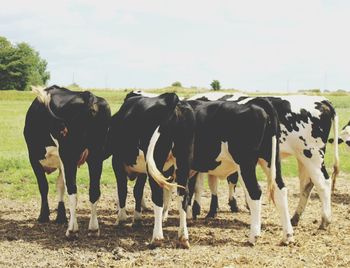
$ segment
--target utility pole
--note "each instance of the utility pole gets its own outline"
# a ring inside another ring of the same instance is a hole
[[[105,89],[109,88],[108,87],[108,74],[105,74]]]

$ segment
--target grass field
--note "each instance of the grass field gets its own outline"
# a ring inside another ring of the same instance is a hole
[[[0,196],[7,198],[20,198],[25,199],[38,195],[37,183],[29,163],[26,146],[23,135],[23,130],[25,115],[28,108],[35,96],[30,92],[6,91],[0,91]],[[327,94],[326,97],[335,105],[339,118],[339,126],[340,128],[350,120],[350,95],[345,94],[337,95]],[[98,95],[105,98],[111,106],[112,112],[115,113],[119,108],[126,94],[129,90],[122,91],[102,90],[90,90]],[[110,159],[105,161],[104,166],[101,183],[111,190],[115,190],[115,179],[111,165]],[[285,177],[297,176],[296,162],[292,157],[283,161],[282,171]],[[88,185],[88,176],[86,165],[78,170],[78,184],[79,192],[86,192]],[[345,146],[340,146],[341,172],[350,173],[350,161],[347,161],[349,152],[347,152]],[[168,89],[157,89],[151,91],[154,92],[175,91],[182,96],[187,97],[197,93],[197,89],[166,88]],[[330,171],[333,160],[333,147],[329,144],[326,155],[326,165]],[[50,184],[50,192],[55,192],[55,188],[56,172],[48,177]],[[264,178],[260,169],[258,172],[260,178]]]

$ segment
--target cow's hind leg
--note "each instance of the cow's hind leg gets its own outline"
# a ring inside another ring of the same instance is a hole
[[[151,190],[151,198],[153,203],[154,211],[154,226],[151,244],[149,247],[154,248],[158,247],[162,245],[164,239],[162,225],[163,202],[163,193],[162,189],[156,182],[152,177],[149,177],[149,182]]]
[[[147,177],[147,175],[145,174],[141,174],[137,177],[133,192],[135,200],[135,209],[134,214],[133,225],[134,227],[141,226],[142,224],[142,207],[143,193],[145,184]]]
[[[117,225],[121,225],[126,222],[127,218],[126,209],[127,187],[127,176],[123,167],[121,163],[119,163],[119,162],[115,156],[113,156],[112,159],[112,164],[114,172],[116,177],[117,185],[117,189],[118,203],[119,205],[117,219],[116,223]]]
[[[239,209],[237,205],[237,202],[234,196],[235,190],[238,180],[238,172],[236,172],[227,177],[227,178],[229,190],[229,199],[228,203],[230,207],[231,212],[239,212]]]
[[[215,218],[217,214],[218,206],[218,198],[217,191],[218,179],[217,177],[212,175],[208,175],[208,181],[209,187],[211,191],[211,198],[210,209],[206,217],[207,218]]]
[[[241,183],[245,191],[246,198],[250,211],[251,216],[250,219],[250,232],[248,241],[250,245],[255,245],[257,239],[261,234],[261,190],[256,177],[255,168],[256,164],[248,162],[240,166],[241,170]]]
[[[190,161],[186,157],[186,155],[182,156],[179,156],[177,160],[178,170],[177,168],[176,174],[177,182],[180,187],[177,188],[177,204],[179,212],[180,225],[178,231],[178,240],[179,238],[178,245],[179,247],[188,249],[190,246],[189,241],[189,237],[187,225],[187,219],[186,214],[188,203],[188,187],[189,165]]]
[[[308,200],[312,189],[314,185],[311,180],[307,170],[301,161],[298,161],[299,180],[300,184],[300,193],[299,202],[295,212],[291,220],[291,222],[293,226],[297,226],[299,222],[301,216],[305,209]]]
[[[66,211],[64,201],[64,197],[65,187],[63,175],[61,168],[59,168],[59,175],[57,179],[56,186],[58,198],[58,202],[57,215],[55,222],[58,224],[62,224],[67,223]]]
[[[97,215],[97,205],[101,194],[100,189],[100,180],[102,171],[103,163],[101,159],[99,158],[94,158],[94,156],[90,154],[88,161],[89,172],[90,182],[89,193],[89,197],[91,208],[91,214],[88,229],[88,235],[91,236],[100,236],[100,230]]]
[[[43,168],[39,162],[39,158],[35,157],[30,153],[29,154],[30,162],[33,170],[37,179],[37,181],[41,197],[41,207],[40,214],[38,218],[38,222],[42,223],[49,222],[49,216],[50,214],[48,200],[48,192],[49,188],[46,176]]]
[[[279,214],[282,226],[283,232],[283,237],[281,243],[283,245],[287,245],[294,242],[293,229],[290,219],[290,215],[288,206],[288,202],[287,189],[283,181],[281,174],[280,165],[276,165],[275,181],[272,181],[271,184],[272,184],[270,190],[273,192],[268,193],[273,199],[276,207]],[[268,177],[270,173],[270,169],[267,166],[267,161],[259,161],[260,164],[264,171]],[[273,196],[270,195],[273,194]]]
[[[70,218],[68,223],[68,227],[66,233],[66,237],[71,240],[74,239],[78,238],[78,233],[79,229],[77,219],[76,213],[77,199],[77,194],[76,177],[77,167],[75,163],[71,161],[67,161],[61,160],[64,162],[61,166],[65,179],[68,195],[70,215]]]

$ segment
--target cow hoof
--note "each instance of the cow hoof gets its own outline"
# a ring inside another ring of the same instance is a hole
[[[178,240],[176,245],[178,249],[179,248],[184,249],[189,249],[190,247],[189,240],[187,238],[181,237],[183,238],[179,238],[179,240]]]
[[[320,223],[319,230],[325,230],[329,229],[330,221],[326,219],[322,218],[321,225]]]
[[[208,219],[212,218],[216,218],[217,214],[216,212],[209,212],[206,216],[205,218]]]
[[[186,219],[189,220],[193,217],[192,214],[193,214],[192,207],[193,206],[188,205],[186,212]]]
[[[143,225],[142,220],[134,220],[133,224],[132,225],[133,228],[136,229],[143,227]]]
[[[36,220],[40,223],[48,223],[50,221],[49,216],[50,215],[44,215],[46,216],[40,215],[38,219]]]
[[[124,227],[125,226],[127,222],[125,221],[118,221],[117,219],[116,225],[119,227]]]
[[[247,242],[248,245],[251,246],[255,246],[259,237],[259,235],[251,237],[250,237],[248,241]]]
[[[57,217],[55,221],[56,224],[64,224],[68,222],[67,219],[66,215],[62,216],[57,215]]]
[[[280,244],[282,246],[287,246],[291,244],[295,243],[295,242],[293,234],[286,234],[288,235],[284,238],[283,239]]]
[[[168,216],[168,210],[164,210],[166,211],[163,211],[162,218],[162,222],[165,223],[167,222]]]
[[[201,215],[200,214],[201,208],[197,201],[196,200],[193,202],[192,213],[193,219],[197,219],[197,216]]]
[[[295,227],[296,226],[298,225],[299,221],[299,215],[295,214],[295,216],[294,214],[291,220],[291,225]]]
[[[149,248],[152,249],[154,249],[162,246],[163,242],[163,239],[155,239],[149,244]]]
[[[57,216],[55,222],[57,224],[62,224],[67,223],[66,211],[65,210],[64,202],[59,202],[57,210]]]
[[[64,213],[59,213],[58,211],[57,216],[55,222],[57,224],[64,224],[68,222],[65,212],[64,210]]]
[[[239,207],[238,209],[237,203],[235,199],[229,200],[229,203],[228,203],[230,207],[231,212],[235,213],[239,212]]]
[[[122,226],[120,227],[124,226],[127,222],[127,218],[122,217],[124,218],[117,217],[116,224],[118,226]]]
[[[95,229],[97,230],[88,230],[88,237],[100,237],[100,229]]]
[[[78,231],[73,231],[67,230],[66,235],[67,240],[71,241],[73,240],[77,240],[79,236],[78,233]]]

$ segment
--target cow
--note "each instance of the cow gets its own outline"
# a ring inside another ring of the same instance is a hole
[[[102,98],[96,96],[89,91],[79,92],[71,91],[65,88],[54,85],[45,89],[34,87],[33,91],[37,94],[37,98],[33,101],[26,114],[24,130],[24,135],[28,150],[30,162],[38,183],[41,199],[41,208],[38,222],[49,222],[48,185],[45,173],[49,173],[59,168],[59,174],[57,182],[58,206],[56,223],[66,223],[66,214],[63,200],[65,184],[68,193],[70,216],[67,230],[65,234],[68,239],[74,239],[78,237],[78,226],[76,214],[77,196],[76,176],[77,168],[86,161],[88,165],[90,181],[89,196],[91,207],[91,215],[89,223],[89,235],[96,236],[100,235],[97,213],[97,205],[100,195],[100,180],[105,152],[105,145],[111,112],[108,103]]]
[[[342,129],[339,134],[338,141],[337,145],[338,144],[340,144],[344,143],[349,147],[347,147],[349,150],[350,146],[350,120]],[[330,144],[334,142],[334,138],[331,138],[328,140]],[[333,190],[335,190],[335,179],[332,186]]]
[[[239,170],[242,178],[241,182],[245,190],[251,214],[248,243],[254,245],[261,232],[261,190],[256,177],[256,166],[259,161],[268,172],[269,195],[275,203],[281,219],[283,231],[282,244],[288,244],[294,241],[293,230],[290,220],[287,201],[287,190],[284,184],[281,174],[279,155],[279,126],[278,117],[269,100],[262,98],[257,98],[242,104],[224,101],[215,101],[211,102],[196,100],[187,101],[192,107],[195,113],[195,125],[194,150],[192,170],[196,172],[207,173],[213,176],[227,176],[232,173]]]
[[[331,182],[324,163],[324,157],[326,149],[326,144],[332,125],[335,139],[338,137],[338,118],[332,105],[326,98],[318,96],[292,95],[287,96],[267,97],[269,99],[276,110],[280,121],[280,154],[282,158],[290,156],[294,156],[297,160],[298,164],[300,187],[300,200],[295,212],[291,220],[292,226],[297,226],[304,210],[313,186],[315,186],[321,200],[322,208],[320,229],[326,229],[331,221]],[[205,101],[212,101],[216,99],[241,103],[245,103],[253,100],[255,98],[235,94],[217,93],[212,93],[195,95],[189,99],[195,100],[198,99]],[[234,196],[234,189],[238,179],[237,172],[228,176],[229,186],[229,204],[233,212],[238,210]],[[213,193],[211,205],[207,217],[215,217],[217,209],[216,179],[209,175],[209,184]],[[334,185],[339,169],[338,144],[334,145],[334,159],[332,179]],[[200,208],[200,192],[198,192],[193,207],[197,209],[192,211],[194,218],[199,214]],[[201,187],[197,185],[196,189],[200,191]]]
[[[180,225],[178,231],[178,247],[189,248],[189,239],[186,218],[186,214],[188,199],[187,183],[191,166],[193,151],[194,121],[193,108],[188,104],[179,100],[175,93],[165,93],[155,97],[145,97],[138,94],[128,93],[119,111],[112,116],[107,142],[107,147],[112,158],[112,165],[116,176],[117,182],[119,205],[117,224],[126,220],[125,206],[127,190],[127,177],[131,178],[140,177],[145,178],[144,174],[148,174],[151,191],[154,213],[154,228],[150,248],[161,246],[163,238],[162,222],[163,204],[163,187],[168,188],[174,187],[174,183],[169,182],[172,178],[176,178],[178,196],[177,201],[180,217]],[[138,205],[140,201],[140,197],[136,206],[134,221],[141,217]],[[168,170],[173,170],[169,178],[164,177]],[[144,189],[141,182],[135,189]]]

